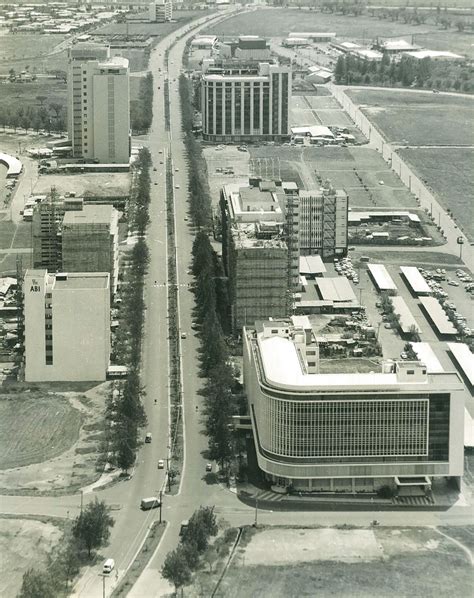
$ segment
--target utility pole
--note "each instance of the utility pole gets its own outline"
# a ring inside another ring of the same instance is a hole
[[[258,498],[256,498],[255,503],[255,516],[254,527],[257,527],[258,523]]]
[[[159,522],[161,525],[162,521],[162,490],[160,490],[159,497],[160,502],[159,509]]]
[[[83,490],[81,490],[81,496],[80,511],[80,515],[82,515],[83,509]]]

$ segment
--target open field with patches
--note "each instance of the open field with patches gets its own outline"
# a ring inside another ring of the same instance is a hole
[[[110,388],[107,383],[100,385],[89,384],[75,385],[69,383],[67,392],[62,385],[48,385],[48,389],[39,386],[10,387],[10,392],[0,394],[0,492],[24,494],[73,491],[95,481],[102,473],[100,445],[104,438],[103,416],[105,399]]]
[[[415,200],[397,176],[388,166],[377,151],[361,146],[344,148],[335,146],[317,147],[249,146],[251,158],[272,160],[279,165],[283,176],[286,169],[296,170],[305,189],[318,188],[323,180],[329,179],[335,188],[344,188],[349,195],[351,208],[371,208],[384,207],[393,209],[418,207]]]
[[[430,92],[416,92],[404,90],[373,90],[349,89],[346,93],[355,103],[361,106],[363,111],[372,122],[379,128],[389,142],[404,145],[474,145],[474,129],[467,124],[472,123],[474,116],[474,98],[441,94],[434,94]]]
[[[474,241],[474,209],[472,197],[474,186],[474,148],[418,148],[416,149],[405,149],[399,150],[400,156],[410,164],[421,179],[427,181],[429,186],[445,208],[451,210],[457,223],[470,239]]]
[[[286,37],[290,32],[305,31],[335,32],[338,37],[349,37],[350,39],[368,42],[377,36],[383,37],[408,36],[422,34],[429,34],[436,36],[439,29],[432,23],[414,26],[400,22],[392,22],[388,20],[380,20],[367,14],[358,17],[338,15],[313,11],[306,11],[279,9],[260,9],[247,14],[239,15],[222,23],[218,23],[206,30],[206,33],[226,35],[249,34],[259,35],[267,37]],[[461,42],[465,52],[471,52],[472,41],[468,35],[463,35]],[[456,31],[450,32],[439,32],[454,40],[459,39]]]
[[[60,539],[62,534],[61,530],[53,524],[33,519],[0,518],[0,557],[4,574],[0,580],[0,595],[4,598],[14,598],[20,590],[23,575],[29,567],[33,567],[38,569],[46,564],[48,555]]]
[[[24,69],[28,65],[31,73],[37,72],[40,73],[56,69],[65,70],[67,63],[67,53],[65,49],[61,44],[67,38],[59,35],[25,34],[13,34],[7,33],[0,36],[0,73],[5,74],[13,67],[18,72]]]
[[[243,598],[247,596],[271,597],[284,596],[288,598],[306,596],[345,596],[369,598],[411,596],[433,597],[447,595],[457,598],[472,594],[472,566],[463,550],[432,528],[322,529],[296,529],[269,528],[259,531],[246,529],[240,547],[220,587],[220,594],[228,598]],[[443,528],[443,532],[449,535],[451,528]]]
[[[5,83],[0,86],[0,110],[3,109],[17,108],[20,103],[23,107],[30,106],[40,109],[43,105],[46,109],[51,103],[57,103],[66,106],[67,88],[66,82],[50,78],[37,79],[37,81],[29,83]]]
[[[20,395],[4,396],[0,398],[0,470],[42,462],[59,455],[69,448],[78,438],[81,421],[80,412],[70,406],[69,402],[61,396],[30,397],[32,393]]]
[[[210,14],[211,11],[200,11],[185,10],[181,11],[175,11],[173,15],[173,21],[164,23],[136,22],[129,20],[128,23],[110,23],[95,30],[93,35],[111,35],[122,34],[136,35],[147,34],[161,38],[193,19],[205,16],[206,14]],[[149,15],[143,15],[146,20]]]

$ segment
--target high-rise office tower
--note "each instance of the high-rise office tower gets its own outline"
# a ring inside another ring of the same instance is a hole
[[[128,60],[121,57],[111,57],[107,47],[86,43],[74,45],[69,52],[68,95],[68,129],[74,157],[102,163],[128,163],[130,155],[130,113]]]

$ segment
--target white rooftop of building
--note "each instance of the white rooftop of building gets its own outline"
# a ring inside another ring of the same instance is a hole
[[[391,297],[395,315],[399,315],[399,323],[400,327],[404,333],[408,333],[414,331],[420,334],[421,330],[413,315],[407,305],[403,297],[397,296]]]
[[[397,290],[396,285],[388,272],[385,266],[381,264],[370,264],[370,262],[367,266],[377,286],[380,291]]]
[[[421,60],[425,58],[439,59],[439,58],[443,59],[460,60],[464,59],[464,56],[448,51],[424,50],[418,50],[414,51],[409,51],[405,52],[405,55]]]
[[[444,372],[444,369],[430,344],[426,342],[409,342],[418,358],[427,368],[428,373]]]
[[[402,39],[398,40],[388,40],[381,43],[381,45],[385,50],[392,51],[410,51],[415,50],[418,48],[405,40]]]
[[[431,294],[431,289],[417,267],[413,266],[401,266],[400,270],[404,276],[409,286],[415,294]]]
[[[474,355],[469,348],[467,344],[463,343],[448,342],[447,344],[449,349],[463,373],[473,387],[474,385]]]
[[[320,255],[309,255],[307,256],[300,256],[299,261],[299,273],[307,275],[314,275],[321,274],[326,272],[326,268],[324,264]]]
[[[365,220],[369,220],[373,218],[405,218],[409,219],[412,223],[420,223],[420,219],[418,215],[414,213],[406,211],[400,211],[386,210],[384,211],[350,211],[348,215],[349,223],[356,223]]]
[[[457,335],[457,330],[447,316],[438,300],[433,297],[425,297],[427,296],[419,298],[422,305],[440,334],[445,335]]]
[[[318,278],[316,282],[318,289],[322,299],[328,301],[335,303],[357,303],[357,299],[348,279],[345,277],[338,277],[336,278]]]
[[[334,134],[332,132],[329,128],[325,126],[315,125],[310,125],[306,126],[291,127],[291,133],[294,135],[307,135],[311,137],[321,137],[334,138]]]
[[[303,370],[296,346],[292,339],[277,335],[273,335],[265,337],[263,333],[257,333],[257,339],[263,370],[267,383],[282,389],[304,391],[332,391],[338,388],[350,387],[354,391],[386,388],[395,390],[429,386],[432,381],[427,375],[419,375],[411,379],[396,372],[342,373],[320,374],[308,374]],[[453,383],[453,373],[447,373],[446,382]],[[405,368],[410,365],[412,370],[414,362],[407,362],[399,366]],[[454,375],[459,383],[459,379],[455,373]]]

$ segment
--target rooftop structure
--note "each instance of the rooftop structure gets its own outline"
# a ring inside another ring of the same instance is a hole
[[[397,219],[408,220],[410,224],[420,224],[420,219],[418,215],[414,213],[406,211],[382,210],[384,211],[360,211],[358,210],[349,212],[349,225],[355,225],[372,220],[375,221],[389,221]]]
[[[199,35],[194,38],[191,43],[191,48],[202,49],[210,49],[214,48],[218,41],[217,36],[213,35]]]
[[[367,267],[374,282],[379,291],[396,291],[397,289],[396,285],[391,277],[388,272],[385,266],[381,264],[372,264],[368,263]]]
[[[334,304],[338,304],[342,306],[344,304],[349,304],[353,305],[358,303],[357,299],[348,279],[345,277],[339,277],[335,278],[318,278],[316,282],[318,292],[322,300],[331,302]]]
[[[258,464],[268,481],[278,486],[304,492],[325,491],[373,491],[387,484],[400,491],[407,485],[429,486],[433,477],[453,476],[459,479],[463,471],[463,386],[456,372],[428,373],[425,366],[417,362],[386,362],[380,372],[318,374],[319,352],[317,342],[311,330],[302,323],[285,319],[257,322],[254,328],[244,329],[244,382],[251,420]]]
[[[388,39],[390,40],[380,41],[374,45],[374,49],[391,54],[395,54],[405,52],[417,50],[419,48],[416,46],[411,44],[403,39],[396,40],[392,39]]]
[[[319,125],[309,125],[307,126],[302,126],[292,127],[291,130],[292,135],[298,135],[307,136],[313,138],[330,139],[334,139],[334,135],[328,127]]]
[[[300,38],[309,39],[314,42],[327,42],[336,37],[336,33],[330,32],[290,32],[288,38]]]
[[[419,298],[422,306],[428,318],[433,324],[440,335],[445,336],[453,336],[457,334],[457,330],[456,329],[447,316],[438,300],[433,297],[424,296]]]
[[[414,317],[403,298],[399,296],[395,296],[391,298],[394,312],[399,318],[399,324],[400,328],[404,334],[409,334],[414,332],[421,333],[421,329],[416,321]]]
[[[307,276],[319,276],[323,274],[327,271],[325,266],[320,255],[307,255],[305,256],[300,256],[299,261],[299,270],[300,274]]]
[[[25,380],[29,382],[58,381],[105,381],[110,352],[110,294],[108,273],[65,273],[49,274],[44,270],[26,270],[23,286],[24,297],[25,353]]]
[[[467,380],[470,386],[474,386],[474,355],[465,343],[448,342],[447,345],[456,363],[459,367],[463,375]]]
[[[430,58],[436,60],[453,60],[457,61],[466,59],[462,55],[456,54],[452,52],[446,51],[425,50],[408,51],[404,53],[405,55],[415,59],[422,60],[426,58]]]
[[[411,347],[416,354],[419,361],[425,365],[428,373],[440,373],[445,371],[429,342],[410,342]]]
[[[409,266],[401,266],[400,270],[407,285],[410,289],[415,295],[431,295],[431,289],[417,267]]]
[[[267,61],[271,60],[271,52],[267,40],[259,36],[253,35],[242,35],[235,39],[225,40],[219,47],[219,56],[226,59],[233,58],[241,60]]]

